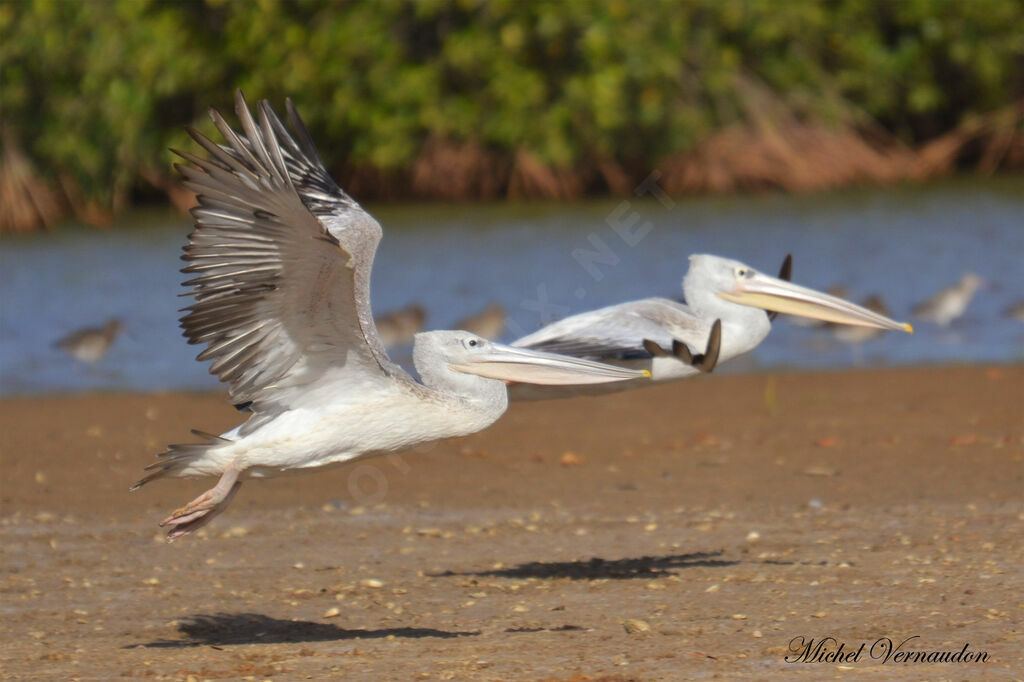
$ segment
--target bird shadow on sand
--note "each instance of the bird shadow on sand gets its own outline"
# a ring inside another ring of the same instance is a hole
[[[449,570],[438,573],[428,574],[429,577],[441,577],[464,576],[514,578],[538,578],[547,579],[568,578],[574,580],[617,579],[630,579],[653,578],[676,574],[678,570],[697,567],[726,567],[740,564],[738,560],[718,559],[724,553],[720,551],[617,559],[610,560],[596,557],[590,559],[559,562],[534,561],[504,568],[480,571],[455,571]]]
[[[208,646],[336,641],[354,639],[377,639],[390,637],[415,639],[432,637],[445,639],[480,635],[480,631],[448,631],[429,628],[397,628],[370,630],[342,628],[332,624],[278,619],[261,614],[247,613],[237,614],[220,613],[192,615],[178,624],[178,631],[187,637],[181,640],[159,640],[152,642],[129,645],[123,648],[182,648]]]

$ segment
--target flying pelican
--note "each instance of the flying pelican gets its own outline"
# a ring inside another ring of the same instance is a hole
[[[912,312],[915,317],[927,321],[933,322],[941,326],[947,326],[955,319],[963,314],[975,294],[983,285],[983,280],[973,273],[965,273],[957,284],[944,288],[926,301],[914,306]]]
[[[423,307],[416,303],[412,303],[402,308],[376,316],[374,320],[383,346],[387,348],[409,344],[413,342],[415,334],[423,329],[426,319],[426,312]]]
[[[672,381],[713,369],[716,364],[753,350],[768,335],[774,313],[797,315],[835,323],[913,332],[910,324],[898,322],[838,298],[788,282],[791,262],[787,256],[780,278],[768,276],[740,262],[712,255],[692,255],[682,286],[687,304],[663,298],[651,298],[619,304],[565,318],[513,342],[513,346],[554,352],[649,370],[655,382]],[[627,390],[642,385],[631,381],[610,386],[607,392],[595,387],[513,387],[512,396],[517,399],[538,399]]]
[[[122,328],[120,320],[112,318],[100,327],[90,327],[77,330],[56,341],[54,345],[79,361],[90,363],[94,363],[100,360],[107,352]]]
[[[495,301],[478,312],[463,318],[454,324],[454,328],[468,330],[484,338],[492,340],[499,338],[504,329],[507,316],[505,308]]]
[[[214,109],[210,116],[227,143],[220,146],[192,128],[188,133],[209,153],[207,158],[175,151],[192,165],[178,165],[186,186],[197,194],[198,206],[191,211],[196,224],[183,253],[195,301],[181,321],[190,343],[207,345],[198,360],[214,359],[210,371],[227,384],[232,401],[253,411],[250,419],[220,436],[195,432],[207,442],[170,446],[133,489],[162,476],[220,476],[216,485],[162,520],[170,540],[196,530],[225,509],[244,479],[339,464],[353,459],[403,450],[423,443],[477,432],[495,422],[507,408],[506,381],[575,384],[633,379],[643,372],[492,343],[463,331],[436,331],[416,335],[413,356],[422,384],[388,359],[374,325],[368,298],[372,263],[382,231],[378,223],[334,183],[326,171],[309,134],[289,100],[288,115],[297,143],[265,100],[260,102],[256,121],[239,91],[235,102],[243,133],[235,132]]]

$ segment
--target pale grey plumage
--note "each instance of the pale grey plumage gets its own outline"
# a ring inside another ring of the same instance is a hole
[[[941,326],[946,326],[964,313],[976,293],[983,285],[981,278],[972,273],[965,273],[957,284],[942,289],[926,301],[915,305],[912,310],[913,315],[920,319],[936,323]]]
[[[514,342],[514,346],[557,352],[651,371],[654,382],[675,380],[698,374],[705,366],[702,359],[699,367],[688,360],[705,353],[713,338],[719,340],[710,366],[750,351],[763,341],[770,331],[772,318],[778,311],[843,323],[912,331],[909,326],[832,296],[788,282],[791,261],[787,257],[779,278],[768,276],[740,262],[706,254],[690,255],[690,266],[682,283],[686,304],[662,298],[650,298],[616,305],[576,315],[554,323]],[[541,399],[580,394],[596,394],[636,388],[651,383],[624,382],[613,385],[586,387],[514,387],[513,396],[519,399]],[[666,352],[681,343],[688,352]],[[711,334],[717,320],[720,326],[718,334]]]
[[[196,131],[190,133],[210,154],[209,160],[178,152],[196,167],[178,165],[186,186],[197,194],[200,204],[191,211],[200,228],[191,234],[183,258],[190,263],[182,271],[199,275],[188,281],[196,300],[181,321],[190,343],[207,345],[198,360],[214,360],[210,370],[227,384],[234,403],[253,403],[254,412],[266,411],[268,399],[280,400],[284,387],[308,385],[340,367],[382,377],[411,381],[403,370],[389,360],[377,334],[369,305],[369,277],[382,228],[334,183],[325,170],[294,108],[288,104],[289,117],[304,143],[297,145],[266,101],[259,103],[259,122],[255,121],[239,92],[235,105],[245,136],[237,134],[215,110],[210,115],[229,144],[223,148]],[[289,287],[277,286],[286,279]]]
[[[113,318],[100,327],[89,327],[77,330],[58,340],[54,345],[79,361],[90,363],[95,363],[104,357],[123,327],[119,319]]]
[[[259,104],[257,122],[239,91],[235,103],[243,133],[235,132],[215,110],[210,114],[227,145],[218,145],[196,131],[189,131],[210,158],[178,153],[194,165],[178,167],[200,203],[192,212],[196,227],[185,249],[186,271],[196,276],[186,282],[196,300],[181,321],[190,343],[207,345],[198,359],[212,361],[211,371],[227,384],[233,402],[254,412],[246,422],[220,436],[194,432],[207,442],[170,446],[135,488],[161,476],[220,475],[216,485],[165,519],[170,539],[196,530],[225,508],[246,476],[270,476],[290,471],[335,465],[361,457],[399,451],[427,442],[474,433],[492,424],[508,407],[504,380],[573,383],[630,379],[644,374],[579,360],[490,344],[465,332],[433,332],[417,335],[413,358],[424,383],[417,382],[387,357],[375,326],[369,302],[370,273],[381,232],[379,224],[337,187],[326,172],[299,117],[289,102],[289,116],[302,144],[294,140],[265,100]]]
[[[663,298],[650,298],[614,305],[561,320],[516,341],[513,345],[583,357],[626,359],[651,356],[643,347],[643,340],[648,339],[669,349],[674,340],[682,341],[696,353],[700,352],[707,340],[713,321],[697,316],[686,304]]]

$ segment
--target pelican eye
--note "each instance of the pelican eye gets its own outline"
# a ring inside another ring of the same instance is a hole
[[[737,279],[742,279],[748,277],[748,269],[741,267],[737,267],[734,272]]]
[[[475,347],[479,345],[479,341],[476,339],[470,339],[467,344],[471,347]]]

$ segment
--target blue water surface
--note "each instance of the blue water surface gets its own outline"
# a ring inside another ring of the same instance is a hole
[[[600,202],[474,205],[368,206],[386,229],[373,274],[373,309],[380,313],[416,300],[429,311],[428,328],[446,328],[459,318],[497,300],[510,312],[505,341],[566,315],[644,296],[678,296],[690,253],[712,253],[738,259],[774,274],[786,253],[794,254],[794,281],[819,289],[842,283],[855,301],[873,292],[883,295],[895,318],[914,321],[916,334],[889,333],[856,348],[837,342],[827,333],[777,322],[767,340],[747,358],[722,366],[722,371],[748,371],[764,368],[835,368],[855,366],[1020,362],[1024,357],[1024,324],[1002,313],[1010,305],[1024,299],[1024,178],[1006,178],[916,187],[862,190],[809,196],[717,197],[662,202],[650,197]],[[182,297],[179,254],[192,225],[180,214],[150,213],[130,216],[126,224],[105,232],[78,226],[32,236],[0,240],[0,395],[18,395],[103,389],[140,391],[217,388],[218,384],[181,335],[177,320],[189,299]],[[971,270],[987,281],[962,318],[946,329],[910,318],[910,308]],[[75,362],[53,346],[54,340],[80,327],[98,325],[112,316],[122,319],[126,328],[105,358],[93,366]]]

